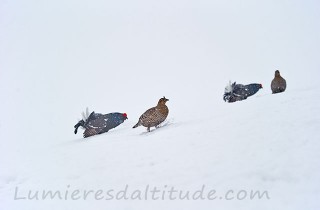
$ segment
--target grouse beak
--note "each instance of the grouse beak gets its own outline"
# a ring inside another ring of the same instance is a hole
[[[260,88],[263,88],[262,84],[260,84]]]

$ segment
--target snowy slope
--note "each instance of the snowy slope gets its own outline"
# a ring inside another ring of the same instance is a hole
[[[12,210],[37,209],[120,209],[224,209],[267,210],[271,209],[294,210],[318,210],[320,206],[318,199],[320,195],[319,166],[320,162],[318,130],[320,126],[319,50],[320,46],[319,4],[309,1],[280,2],[276,1],[255,2],[221,1],[123,1],[61,1],[42,2],[32,1],[4,1],[0,3],[0,92],[2,115],[0,119],[0,209]],[[180,190],[194,192],[205,186],[205,191],[216,190],[218,198],[214,200],[132,200],[95,200],[91,195],[85,200],[14,200],[15,192],[18,187],[18,196],[26,196],[29,190],[91,191],[108,190],[121,191],[128,185],[128,191],[144,190],[146,186],[158,188],[165,191],[173,187]],[[115,129],[105,134],[85,139],[73,133],[74,127],[86,107],[99,113],[126,112],[129,119]],[[149,133],[142,127],[131,129],[141,114],[164,96],[168,97],[169,116],[163,127]],[[231,104],[225,103],[222,98],[224,88],[229,79],[243,84],[262,83],[264,88],[247,100]],[[270,199],[227,200],[222,197],[229,191],[252,190],[268,191]],[[288,90],[282,94],[272,95],[269,85],[277,68],[288,82]]]
[[[172,112],[166,125],[150,133],[141,128],[134,130],[130,127],[136,122],[131,119],[109,133],[87,139],[75,138],[58,143],[54,142],[29,147],[31,153],[21,161],[15,170],[2,171],[1,180],[1,196],[3,209],[68,209],[72,208],[83,209],[91,208],[100,209],[164,209],[186,209],[218,207],[229,209],[269,209],[275,206],[282,209],[319,209],[318,195],[319,175],[318,167],[320,160],[319,154],[320,144],[316,134],[320,124],[320,115],[317,101],[320,92],[308,90],[290,91],[283,94],[274,95],[268,94],[259,94],[245,101],[233,104],[223,104],[206,116],[193,117],[185,116],[176,117]],[[27,190],[66,190],[70,184],[70,189],[94,190],[124,189],[126,184],[132,189],[142,189],[148,185],[164,189],[166,185],[181,189],[201,189],[202,185],[222,193],[228,190],[252,189],[257,190],[268,190],[270,199],[237,201],[151,201],[96,201],[92,198],[85,201],[13,201],[14,188],[19,187],[21,196],[26,195]]]

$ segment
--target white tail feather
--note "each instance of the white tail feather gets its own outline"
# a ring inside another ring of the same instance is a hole
[[[88,107],[87,107],[85,112],[82,112],[82,118],[85,122],[88,118],[89,116],[89,111]]]
[[[227,86],[225,88],[225,93],[229,93],[232,92],[232,84],[230,80],[228,85],[227,83]]]
[[[87,120],[89,116],[89,110],[87,106],[86,108],[86,116]]]

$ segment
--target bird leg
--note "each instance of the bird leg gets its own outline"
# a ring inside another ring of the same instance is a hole
[[[148,126],[147,131],[150,132],[150,127],[149,128]]]

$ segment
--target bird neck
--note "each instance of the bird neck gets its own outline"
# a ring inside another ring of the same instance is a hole
[[[159,102],[157,105],[157,107],[161,107],[166,106],[165,103]]]

